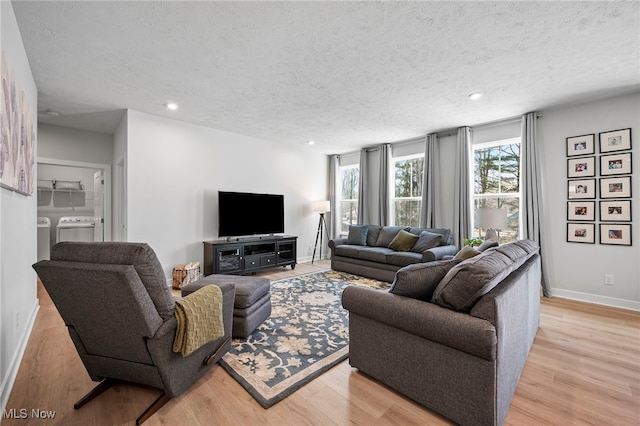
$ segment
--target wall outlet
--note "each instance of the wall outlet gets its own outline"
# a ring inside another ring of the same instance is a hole
[[[605,274],[604,277],[604,284],[607,285],[614,285],[614,275],[609,274]]]

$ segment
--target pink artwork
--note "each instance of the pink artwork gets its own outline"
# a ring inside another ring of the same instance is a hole
[[[0,141],[0,186],[27,195],[33,195],[33,189],[35,154],[34,150],[35,136],[35,128],[32,110],[29,105],[25,94],[16,82],[14,73],[7,62],[4,51],[2,51],[1,64],[0,121],[1,136]]]

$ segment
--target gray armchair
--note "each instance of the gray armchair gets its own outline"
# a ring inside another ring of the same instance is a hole
[[[33,266],[65,323],[79,355],[91,379],[100,383],[73,406],[77,409],[103,392],[119,380],[151,386],[160,389],[163,393],[136,419],[136,424],[141,424],[173,397],[178,396],[215,364],[230,349],[235,287],[231,284],[219,284],[223,297],[224,337],[203,346],[186,357],[172,351],[177,325],[174,313],[175,299],[170,292],[161,266],[154,252],[147,244],[106,242],[96,243],[64,242],[56,244],[51,251],[51,260],[40,261]]]

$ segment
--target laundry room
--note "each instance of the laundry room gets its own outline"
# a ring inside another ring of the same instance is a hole
[[[59,165],[55,164],[37,163],[38,244],[38,258],[47,258],[50,247],[58,241],[100,241],[104,238],[96,232],[96,218],[102,218],[102,192],[99,187],[103,184],[102,170],[94,168]]]

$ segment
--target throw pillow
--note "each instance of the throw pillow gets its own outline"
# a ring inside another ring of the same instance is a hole
[[[395,237],[399,232],[400,230],[407,229],[400,226],[384,226],[380,231],[378,238],[374,246],[388,248],[390,244]]]
[[[483,252],[488,249],[491,248],[500,246],[498,245],[500,244],[496,241],[489,239],[488,239],[478,246],[478,250],[481,252]]]
[[[411,233],[404,230],[400,230],[398,234],[394,238],[389,245],[389,249],[390,248],[397,251],[405,252],[411,250],[411,249],[419,238],[417,235]]]
[[[367,241],[367,233],[368,229],[366,225],[349,225],[349,231],[347,240],[347,244],[352,245],[366,245]]]
[[[414,252],[421,253],[431,248],[439,246],[444,243],[444,236],[440,234],[432,233],[427,231],[423,231],[419,234],[419,238],[411,249]]]
[[[452,267],[461,262],[461,260],[451,260],[447,261],[438,261],[423,263],[412,264],[402,268],[396,272],[395,278],[389,291],[392,293],[420,300],[429,301],[439,283],[445,276]]]
[[[482,252],[473,247],[469,246],[464,246],[454,257],[454,259],[459,259],[464,260],[469,259],[478,255]]]

